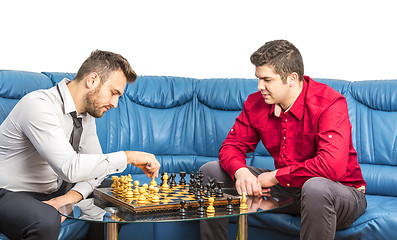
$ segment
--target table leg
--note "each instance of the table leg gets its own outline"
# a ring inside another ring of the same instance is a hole
[[[248,238],[248,226],[247,219],[248,215],[240,215],[239,218],[238,229],[239,227],[238,235],[238,239],[241,240],[247,240]]]
[[[118,238],[118,234],[117,223],[113,223],[110,222],[106,223],[105,235],[105,239],[108,240],[117,240]]]
[[[105,228],[105,239],[108,240],[117,240],[118,238],[118,228],[117,223],[113,222],[107,222]],[[118,209],[114,207],[108,207],[104,209],[111,214],[112,219],[117,219],[117,215]]]

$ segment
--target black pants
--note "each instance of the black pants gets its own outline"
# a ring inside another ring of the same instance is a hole
[[[343,229],[348,227],[360,216],[364,213],[367,205],[365,194],[354,188],[343,185],[338,182],[334,182],[326,178],[317,177],[307,180],[302,189],[298,188],[284,187],[278,184],[271,188],[271,195],[288,196],[294,198],[294,203],[284,208],[272,212],[295,214],[301,214],[301,226],[300,239],[334,239],[336,229]],[[221,218],[212,220],[204,220],[200,221],[200,225],[201,239],[214,239],[218,240],[223,239],[228,239],[227,229],[228,223],[228,218]],[[231,178],[220,166],[219,161],[206,163],[200,169],[204,175],[204,179],[203,183],[206,184],[211,179],[224,182],[226,187],[234,187],[234,182]],[[251,172],[256,176],[264,172],[270,170],[265,170],[253,167],[248,167]]]
[[[14,192],[4,189],[0,189],[0,231],[9,238],[13,240],[16,239],[27,239],[54,240],[58,239],[58,235],[61,227],[61,219],[59,214],[56,209],[49,205],[42,202],[58,196],[64,194],[64,188],[62,188],[54,194],[46,194],[27,192]]]

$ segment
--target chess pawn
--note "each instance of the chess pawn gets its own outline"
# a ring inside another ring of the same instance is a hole
[[[246,203],[247,199],[246,198],[246,194],[247,193],[243,192],[240,205],[240,211],[245,212],[248,208],[247,204]]]
[[[132,183],[131,184],[132,180],[131,178],[127,178],[127,182],[126,187],[127,191],[125,195],[125,198],[128,199],[132,199],[134,197],[132,189],[133,184]]]
[[[145,188],[143,187],[139,187],[139,191],[140,195],[138,199],[138,203],[140,204],[144,204],[146,203],[146,199],[144,194],[145,192]]]
[[[134,197],[137,197],[139,194],[139,182],[137,179],[135,182],[134,180],[135,189],[133,191]]]
[[[158,194],[159,190],[159,189],[158,187],[154,187],[153,192],[154,190],[154,194],[151,201],[154,203],[158,203],[160,202]]]
[[[228,196],[227,199],[228,205],[227,203],[226,210],[227,214],[232,214],[233,212],[232,197]]]
[[[184,200],[183,199],[180,203],[180,207],[181,205],[179,212],[179,216],[185,217],[187,213],[186,206],[185,208],[186,201]]]
[[[167,173],[164,173],[164,174],[163,178],[164,182],[162,186],[162,190],[163,192],[167,192],[169,189],[168,181],[168,177]]]
[[[215,213],[215,209],[213,205],[214,203],[214,199],[215,198],[212,197],[208,198],[208,202],[209,204],[207,208],[207,213],[209,214],[213,214]]]

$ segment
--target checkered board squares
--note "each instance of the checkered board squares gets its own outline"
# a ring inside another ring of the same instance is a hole
[[[102,208],[109,207],[117,207],[122,211],[130,214],[141,213],[147,213],[161,211],[167,212],[168,211],[178,211],[180,208],[180,202],[183,200],[187,201],[185,205],[187,209],[193,209],[199,207],[198,201],[195,197],[195,194],[190,193],[187,185],[185,186],[179,186],[172,188],[170,188],[168,192],[164,192],[160,191],[158,194],[160,202],[158,203],[147,202],[144,204],[140,204],[137,202],[137,198],[131,199],[126,199],[117,195],[112,193],[110,188],[98,188],[94,189],[94,203],[98,206]],[[229,195],[225,193],[223,197],[216,197],[214,204],[215,206],[220,205],[227,205],[227,196],[231,196],[233,200],[232,201],[233,204],[239,204],[239,198],[234,196]],[[204,206],[208,206],[208,198],[203,196],[204,202]]]

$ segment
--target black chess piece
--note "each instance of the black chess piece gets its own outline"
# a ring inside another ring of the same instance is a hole
[[[169,186],[170,184],[170,188],[176,187],[177,185],[175,178],[176,178],[176,174],[175,173],[171,173],[171,180]]]
[[[202,217],[203,216],[205,216],[205,210],[203,206],[204,204],[204,200],[205,199],[201,198],[198,200],[199,206],[197,210],[197,214]]]
[[[195,175],[193,171],[192,171],[190,175],[190,180],[189,189],[189,193],[193,193],[195,194],[196,192],[195,187],[196,189]]]
[[[179,211],[179,216],[185,217],[187,212],[186,207],[185,208],[186,201],[184,200],[183,199],[180,203],[181,207]]]
[[[224,196],[223,191],[223,187],[224,183],[220,181],[221,182],[217,182],[217,188],[216,197],[222,197]]]
[[[195,198],[198,199],[202,198],[202,194],[199,188],[196,189]]]
[[[186,185],[186,179],[185,181],[186,172],[180,172],[180,176],[181,178],[179,184],[180,185]]]
[[[211,183],[207,183],[205,196],[209,198],[210,197],[212,197],[211,188]]]
[[[164,174],[166,173],[162,172],[161,175],[161,181],[160,185],[161,187],[164,183]]]
[[[228,196],[227,199],[228,204],[226,206],[226,212],[227,214],[231,214],[233,213],[232,198],[233,197]]]

